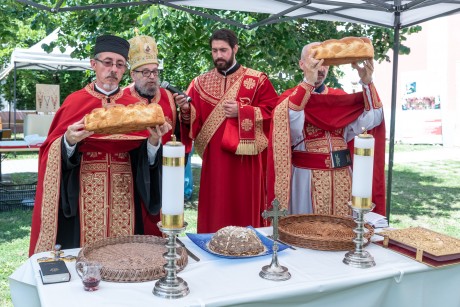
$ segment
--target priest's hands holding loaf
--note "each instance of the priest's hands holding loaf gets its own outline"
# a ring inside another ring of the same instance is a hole
[[[162,125],[158,125],[154,127],[147,127],[147,129],[150,133],[150,135],[148,139],[149,143],[154,146],[158,146],[158,144],[162,136],[172,129],[172,126],[167,122],[166,122]]]
[[[361,66],[356,62],[351,64],[353,68],[357,70],[360,78],[362,82],[366,85],[367,85],[372,82],[372,76],[374,69],[374,67],[373,60],[366,60],[363,62],[363,66]]]
[[[67,142],[70,146],[72,146],[95,133],[91,131],[84,130],[85,126],[84,122],[84,118],[83,117],[80,121],[76,122],[68,127],[66,132],[65,132],[64,136]]]

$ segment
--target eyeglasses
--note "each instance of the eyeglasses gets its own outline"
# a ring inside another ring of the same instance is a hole
[[[133,70],[134,72],[141,73],[143,77],[149,78],[152,74],[155,78],[156,77],[159,75],[159,71],[157,70],[151,70],[153,71],[147,70],[141,70],[143,71],[137,70]]]
[[[119,62],[115,63],[113,63],[113,61],[108,59],[104,60],[94,59],[94,60],[99,62],[103,64],[103,66],[112,68],[114,65],[119,69],[126,69],[127,67],[128,66],[124,63]]]

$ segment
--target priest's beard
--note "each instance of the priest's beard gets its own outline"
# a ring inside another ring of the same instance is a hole
[[[224,72],[226,71],[232,66],[234,57],[234,53],[233,50],[231,56],[229,60],[222,59],[222,58],[214,60],[213,61],[215,66],[219,71]]]
[[[159,87],[159,83],[158,79],[154,80],[155,81],[148,80],[144,82],[140,81],[135,84],[135,88],[141,95],[150,97],[154,97]]]
[[[119,81],[116,73],[114,72],[112,72],[104,79],[108,81],[102,84],[102,88],[106,91],[109,92],[113,91],[118,88]]]

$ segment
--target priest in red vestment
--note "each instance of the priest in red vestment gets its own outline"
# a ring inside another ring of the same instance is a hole
[[[327,75],[329,66],[322,66],[323,61],[315,60],[309,52],[309,48],[316,43],[312,43],[303,48],[299,64],[304,74],[304,81],[297,86],[283,93],[274,112],[270,138],[268,175],[269,189],[268,201],[272,201],[276,196],[282,207],[287,208],[290,214],[305,214],[310,213],[348,216],[352,213],[348,203],[351,199],[353,140],[364,129],[375,136],[373,193],[372,200],[376,205],[374,212],[385,215],[385,178],[384,174],[385,134],[382,105],[372,80],[373,60],[365,61],[363,67],[353,62],[352,67],[358,71],[364,91],[353,94],[348,94],[342,90],[330,88],[323,83]]]
[[[239,47],[236,35],[231,30],[223,29],[214,32],[209,40],[215,68],[208,72],[195,78],[191,83],[187,93],[193,99],[189,105],[184,96],[175,94],[176,102],[181,108],[181,126],[182,137],[187,147],[191,148],[191,140],[194,140],[195,151],[203,158],[202,165],[198,209],[198,222],[197,229],[199,233],[212,233],[228,225],[258,227],[262,225],[261,214],[265,208],[266,200],[265,168],[266,164],[263,155],[268,144],[268,135],[271,112],[277,100],[277,95],[266,74],[243,66],[237,62],[235,56]]]
[[[161,161],[162,151],[160,137],[172,128],[169,123],[136,133],[108,135],[97,134],[84,130],[84,116],[96,108],[107,107],[117,104],[128,105],[139,101],[119,90],[119,83],[126,69],[126,62],[128,55],[129,43],[122,38],[110,35],[104,35],[97,38],[91,65],[96,75],[96,81],[67,97],[53,119],[47,139],[40,148],[37,192],[32,220],[31,238],[29,254],[51,250],[55,244],[61,244],[62,248],[72,248],[84,246],[102,238],[126,235],[155,233],[157,226],[150,221],[152,215],[158,215],[161,207]]]
[[[166,120],[174,129],[178,123],[177,118],[176,106],[172,94],[168,91],[160,87],[159,80],[159,71],[158,52],[157,45],[153,37],[142,35],[138,35],[129,40],[130,46],[128,60],[130,67],[130,75],[133,81],[130,85],[123,89],[125,93],[136,98],[136,100],[146,104],[154,103],[160,105],[163,111]],[[170,133],[162,137],[162,144],[165,144],[172,139]],[[175,132],[177,138],[179,139],[179,134]]]

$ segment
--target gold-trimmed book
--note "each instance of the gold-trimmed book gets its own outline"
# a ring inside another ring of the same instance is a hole
[[[40,274],[43,284],[48,284],[55,283],[66,282],[70,281],[71,276],[69,271],[64,261],[59,260],[57,261],[43,262],[39,262],[40,270]]]
[[[443,234],[421,227],[412,227],[404,229],[390,230],[377,233],[385,238],[383,241],[373,242],[377,244],[395,251],[423,263],[434,267],[438,267],[460,263],[460,239]]]

